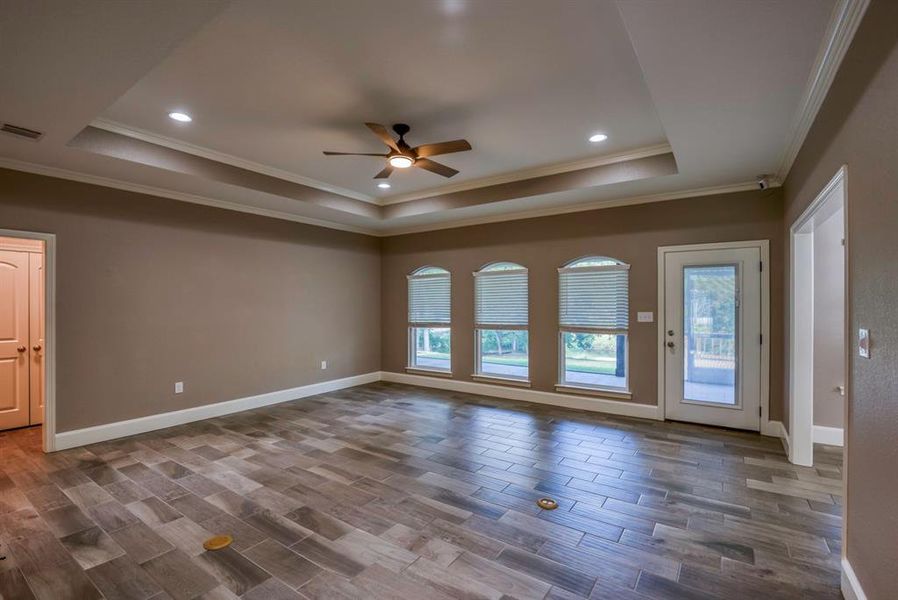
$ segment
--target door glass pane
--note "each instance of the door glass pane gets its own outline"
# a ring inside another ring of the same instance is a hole
[[[690,401],[736,405],[736,364],[738,305],[737,268],[734,264],[733,265],[684,267],[684,354],[683,399]]]

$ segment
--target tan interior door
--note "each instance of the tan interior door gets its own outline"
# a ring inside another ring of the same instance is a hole
[[[30,425],[37,425],[43,423],[44,407],[44,349],[45,345],[44,336],[44,259],[42,254],[29,253],[29,287],[30,325],[29,329],[30,343]]]
[[[29,369],[29,253],[0,250],[0,429],[6,429],[27,426],[30,420]]]

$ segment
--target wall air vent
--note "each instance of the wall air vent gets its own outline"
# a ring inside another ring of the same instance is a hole
[[[43,136],[43,132],[37,131],[23,127],[4,122],[0,127],[0,132],[35,141],[39,140]]]

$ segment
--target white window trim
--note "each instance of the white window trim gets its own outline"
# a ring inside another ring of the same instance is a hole
[[[529,325],[510,325],[498,323],[477,323],[475,314],[474,345],[474,371],[470,378],[492,383],[530,387],[529,338]],[[527,368],[528,377],[504,376],[482,372],[481,368],[482,360],[481,337],[483,331],[528,331]],[[482,269],[472,273],[475,278],[475,305],[476,303],[476,278],[514,274],[524,274],[528,276],[527,282],[528,292],[528,321],[529,319],[529,270],[525,267],[514,269],[503,269],[489,270],[489,267],[498,264],[508,263],[508,261],[498,261],[484,266]]]
[[[558,352],[557,357],[557,383],[555,387],[557,392],[596,395],[629,400],[632,396],[630,386],[629,352],[630,348],[629,329],[610,329],[570,325],[562,325],[559,322],[557,341]],[[571,383],[565,382],[566,363],[564,337],[564,333],[588,333],[626,336],[624,361],[625,365],[625,386],[621,388],[616,387]],[[564,273],[579,272],[629,271],[630,265],[611,257],[602,257],[587,255],[574,260],[564,266],[557,269],[560,284],[560,275]],[[617,261],[613,264],[584,266],[577,266],[578,263],[592,258],[604,258],[611,261]],[[626,291],[629,299],[629,283]]]

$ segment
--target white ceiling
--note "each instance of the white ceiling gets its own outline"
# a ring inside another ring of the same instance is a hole
[[[821,47],[826,43],[835,0],[593,0],[489,2],[458,0],[336,0],[300,3],[289,0],[127,3],[13,0],[0,6],[0,120],[48,132],[38,144],[0,135],[0,165],[149,191],[186,200],[372,232],[393,232],[449,226],[457,222],[568,210],[629,198],[650,199],[693,189],[748,186],[758,174],[777,171]],[[387,204],[673,150],[679,173],[581,189],[575,189],[387,219],[359,216],[266,192],[93,153],[66,145],[80,130],[91,124],[142,140],[376,204]],[[372,176],[383,166],[379,158],[324,158],[322,150],[381,152],[384,148],[362,122],[410,123],[412,145],[465,137],[475,149],[437,159],[462,172],[450,181],[417,169],[395,172],[387,192],[376,189]],[[185,110],[195,118],[183,126],[165,117],[170,110]],[[610,135],[608,143],[591,145],[585,138],[596,130]]]
[[[476,151],[436,159],[461,171],[451,183],[666,142],[665,137],[617,9],[611,2],[565,2],[561,11],[557,3],[538,0],[483,2],[411,2],[404,0],[304,2],[240,0],[173,53],[104,113],[104,118],[366,194],[378,193],[373,177],[385,163],[377,157],[324,157],[321,151],[384,152],[386,147],[362,125],[366,121],[409,124],[411,145],[462,138],[469,139]],[[448,182],[443,177],[418,169],[393,173],[391,194],[434,189]],[[167,119],[167,110],[177,108],[196,116],[188,127]],[[611,140],[598,149],[585,139],[595,130],[608,132]]]

